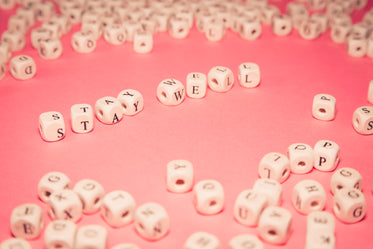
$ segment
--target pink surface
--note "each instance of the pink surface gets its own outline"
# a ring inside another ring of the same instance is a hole
[[[78,225],[99,224],[109,229],[108,248],[120,242],[136,243],[140,248],[180,248],[191,233],[202,230],[217,235],[225,249],[231,237],[243,233],[258,234],[258,229],[240,225],[233,218],[233,205],[236,197],[242,190],[251,188],[257,178],[258,163],[266,153],[275,151],[285,154],[288,146],[295,142],[304,142],[312,146],[320,139],[333,139],[341,148],[341,161],[338,167],[353,167],[364,176],[363,192],[368,206],[365,220],[348,226],[336,219],[336,249],[371,248],[370,236],[373,223],[372,213],[373,197],[371,190],[373,175],[373,136],[363,136],[355,132],[351,125],[352,114],[357,107],[370,104],[366,101],[369,80],[373,79],[372,58],[354,58],[348,55],[344,45],[332,43],[328,31],[315,41],[304,41],[295,30],[288,37],[278,37],[272,34],[268,26],[264,26],[263,35],[256,41],[246,41],[229,31],[221,42],[210,42],[194,28],[185,40],[172,39],[167,33],[157,33],[154,38],[154,50],[149,54],[135,54],[129,41],[121,46],[110,46],[101,38],[94,53],[81,55],[73,51],[70,45],[71,33],[63,37],[64,51],[60,59],[52,61],[41,60],[28,41],[26,49],[13,55],[28,54],[36,60],[38,71],[36,77],[27,81],[17,81],[8,74],[0,82],[1,130],[0,202],[0,241],[10,237],[10,216],[12,209],[18,205],[29,202],[38,204],[46,211],[46,205],[37,198],[37,185],[40,178],[49,171],[61,171],[68,175],[74,183],[84,178],[91,178],[101,183],[106,191],[125,190],[132,194],[139,205],[149,201],[160,202],[170,214],[171,229],[166,237],[156,242],[147,242],[136,233],[132,224],[118,229],[110,228],[98,214],[84,216]],[[195,71],[206,73],[214,66],[220,65],[228,67],[236,73],[239,63],[254,62],[261,66],[262,82],[256,89],[243,89],[237,82],[228,93],[216,93],[209,90],[206,97],[200,100],[187,98],[180,106],[166,107],[157,101],[155,93],[159,82],[166,78],[175,78],[185,83],[186,74]],[[135,117],[126,117],[117,125],[105,125],[96,120],[94,131],[88,134],[74,134],[70,128],[70,106],[79,103],[88,103],[94,106],[96,100],[104,96],[117,96],[120,91],[127,88],[137,89],[144,95],[145,109]],[[195,166],[195,180],[216,179],[224,186],[226,201],[224,211],[217,215],[205,216],[196,213],[192,203],[192,193],[174,194],[166,191],[165,180],[166,164],[172,159],[188,159]],[[265,248],[303,248],[305,241],[306,216],[297,213],[290,202],[292,187],[302,179],[318,179],[328,192],[326,210],[332,212],[332,197],[329,184],[332,173],[314,170],[308,175],[292,175],[284,184],[283,206],[293,213],[292,235],[286,245],[276,246],[265,243]],[[67,134],[62,141],[51,143],[43,142],[38,131],[38,118],[41,112],[60,111],[66,120]],[[328,122],[312,119],[311,110],[313,95],[326,92],[337,98],[337,114],[335,120]],[[0,11],[1,34],[12,11]],[[30,242],[34,248],[43,248],[43,236]],[[360,20],[363,11],[355,14],[355,20]],[[50,222],[49,216],[45,213],[46,224]]]

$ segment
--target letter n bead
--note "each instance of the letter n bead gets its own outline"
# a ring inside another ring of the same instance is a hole
[[[76,235],[75,245],[74,249],[88,249],[86,248],[95,249],[106,249],[107,247],[107,238],[108,234],[106,229],[104,227],[97,225],[87,225],[79,228]]]
[[[278,182],[282,183],[289,177],[290,173],[290,165],[289,160],[285,155],[278,153],[274,152],[273,152],[266,154],[262,159],[259,164],[259,175],[261,178],[265,178],[277,180]]]
[[[48,112],[42,113],[39,117],[39,130],[42,138],[46,141],[51,142],[60,140],[64,138],[65,136],[65,124],[64,119],[61,113],[53,111],[52,112]]]
[[[260,69],[258,65],[254,63],[241,63],[238,69],[238,78],[241,86],[242,86],[246,88],[253,88],[259,85],[261,77],[260,73]]]
[[[44,224],[44,220],[42,208],[37,205],[33,204],[23,204],[13,209],[10,220],[12,234],[16,237],[27,239],[32,239],[37,238],[41,234]]]
[[[320,140],[315,144],[314,149],[314,168],[315,168],[321,171],[330,171],[334,170],[337,166],[339,162],[340,152],[340,147],[335,142],[328,140]]]
[[[365,198],[363,194],[360,190],[353,188],[343,188],[335,193],[333,200],[333,210],[337,218],[342,221],[346,223],[355,223],[363,219],[365,215],[366,211],[366,203]]]
[[[214,180],[203,180],[194,185],[193,191],[193,201],[196,209],[199,213],[207,215],[211,215],[216,214],[222,211],[224,207],[224,191],[222,185],[218,181]]]
[[[9,63],[10,71],[11,75],[16,79],[21,80],[25,80],[30,79],[35,76],[36,72],[36,66],[35,62],[32,57],[25,55],[20,55],[12,58]]]
[[[120,101],[123,108],[124,115],[132,116],[137,114],[143,110],[144,106],[144,100],[142,95],[139,91],[131,89],[127,89],[120,92],[117,98]]]
[[[46,228],[44,234],[44,240],[46,249],[68,248],[74,248],[75,238],[76,233],[77,229],[77,225],[74,222],[66,220],[57,220],[50,222]]]
[[[324,209],[326,201],[326,193],[323,187],[319,182],[312,180],[304,180],[299,182],[294,186],[292,196],[292,202],[294,206],[297,211],[303,214],[308,214],[314,211],[320,211]]]
[[[94,126],[94,115],[92,106],[88,104],[76,104],[71,107],[71,118],[72,130],[77,133],[87,133],[93,130]]]
[[[185,98],[185,89],[183,84],[179,81],[175,79],[165,79],[159,83],[157,90],[157,97],[159,101],[163,104],[168,105],[179,105]]]
[[[31,245],[24,239],[20,238],[11,238],[4,241],[0,244],[0,249],[32,249]]]
[[[170,192],[179,193],[183,193],[187,192],[192,189],[193,184],[194,180],[194,176],[193,167],[192,163],[186,160],[173,160],[167,164],[167,173],[166,178],[167,188]]]
[[[319,120],[329,121],[334,119],[336,114],[336,100],[333,96],[326,94],[316,94],[318,95],[314,96],[312,109],[312,113],[313,117]]]
[[[352,123],[355,130],[360,134],[366,135],[370,135],[373,134],[373,107],[369,106],[363,106],[356,109],[353,115]]]
[[[100,99],[96,101],[95,108],[96,117],[103,123],[106,124],[114,124],[118,122],[122,119],[123,115],[123,109],[121,104],[119,100],[118,99],[113,97],[108,96]]]
[[[232,87],[234,82],[234,78],[233,73],[229,68],[221,66],[216,66],[218,67],[213,67],[208,73],[207,77],[208,85],[213,91],[218,92],[225,92],[229,91]]]
[[[189,236],[185,242],[184,245],[183,249],[219,249],[221,245],[219,239],[214,235],[210,233],[199,231],[201,232],[196,232]]]

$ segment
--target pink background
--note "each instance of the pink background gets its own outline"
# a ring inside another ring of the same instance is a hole
[[[42,60],[30,46],[30,33],[27,34],[27,44],[24,50],[13,55],[24,54],[32,56],[36,62],[38,71],[36,77],[27,81],[14,80],[8,73],[0,83],[0,139],[0,174],[2,179],[0,183],[0,241],[10,237],[10,214],[17,205],[30,202],[38,204],[46,211],[48,207],[37,198],[37,183],[43,175],[51,171],[61,171],[68,175],[74,183],[87,177],[101,183],[106,191],[125,190],[133,195],[138,205],[151,201],[160,202],[168,212],[171,220],[170,233],[158,242],[147,242],[135,232],[133,224],[117,229],[109,227],[98,214],[84,216],[77,225],[100,224],[108,229],[108,248],[122,242],[136,243],[140,248],[180,248],[191,233],[202,230],[218,235],[223,248],[227,248],[229,240],[236,235],[244,233],[258,234],[258,229],[238,224],[233,218],[233,203],[242,190],[251,188],[258,177],[257,172],[259,160],[268,152],[286,153],[288,146],[296,141],[313,145],[320,139],[333,139],[341,148],[341,160],[339,166],[356,168],[364,177],[363,192],[368,206],[366,218],[359,223],[348,225],[336,220],[336,248],[371,248],[373,198],[371,190],[373,175],[373,137],[360,135],[353,130],[351,122],[353,112],[357,107],[370,104],[366,101],[369,81],[373,79],[372,58],[354,58],[348,55],[344,45],[333,43],[328,31],[315,41],[304,41],[295,30],[287,37],[276,37],[265,25],[261,37],[255,41],[242,40],[238,35],[229,31],[221,42],[210,42],[193,27],[187,39],[179,40],[171,38],[166,32],[154,35],[154,50],[148,54],[136,54],[129,42],[119,46],[111,46],[101,38],[92,54],[77,54],[70,46],[71,33],[63,36],[64,50],[61,59],[50,61]],[[237,82],[228,93],[216,93],[210,90],[205,98],[199,100],[187,98],[181,105],[174,107],[163,106],[156,98],[156,89],[159,82],[166,78],[175,78],[185,83],[186,74],[195,71],[206,73],[213,67],[219,65],[229,67],[236,75],[238,66],[244,62],[256,62],[262,70],[262,83],[256,89],[243,89]],[[188,159],[195,166],[195,180],[216,179],[222,183],[226,196],[225,210],[218,215],[204,216],[197,213],[192,205],[192,193],[174,194],[166,191],[165,180],[166,164],[172,159]],[[88,134],[76,134],[71,131],[70,108],[73,104],[87,103],[93,106],[98,99],[105,96],[117,96],[120,91],[129,88],[140,90],[145,100],[145,109],[135,117],[126,117],[116,125],[105,125],[96,120],[94,130]],[[314,170],[308,175],[292,175],[284,184],[283,206],[293,213],[292,235],[286,245],[276,246],[265,243],[265,248],[303,248],[305,241],[306,216],[296,213],[290,199],[293,186],[302,179],[318,179],[328,192],[326,210],[332,212],[332,198],[329,185],[332,173]],[[38,116],[46,111],[59,111],[65,116],[67,135],[61,142],[49,143],[42,140],[38,131]],[[312,98],[319,93],[328,93],[337,98],[337,114],[335,120],[328,122],[313,119],[311,113]],[[0,32],[4,32],[7,19],[14,11],[0,11]],[[30,242],[34,248],[43,248],[43,234]],[[354,13],[354,21],[360,21],[364,11],[373,6],[372,2],[365,10]],[[274,2],[284,11],[284,3]],[[46,224],[50,222],[49,216],[45,213]]]

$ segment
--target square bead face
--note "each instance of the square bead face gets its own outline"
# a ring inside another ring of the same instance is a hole
[[[299,28],[299,33],[301,37],[307,40],[313,40],[317,38],[321,33],[321,27],[320,23],[314,20],[310,19],[305,19],[307,20],[302,21]]]
[[[340,147],[335,142],[328,140],[320,140],[315,144],[314,149],[314,168],[315,168],[322,171],[331,171],[335,169],[339,162],[340,151]]]
[[[71,107],[70,116],[71,114],[71,120],[72,130],[77,133],[86,133],[92,131],[94,127],[94,119],[93,108],[88,104],[76,104]]]
[[[189,33],[190,29],[189,25],[188,20],[183,18],[177,17],[173,17],[169,19],[168,26],[167,28],[169,33],[171,37],[178,39],[183,39],[187,37]]]
[[[280,13],[280,11],[277,6],[271,5],[267,5],[266,7],[262,8],[261,19],[262,23],[268,25],[270,25],[272,21],[273,16],[274,16]]]
[[[59,190],[61,191],[56,191],[50,196],[48,204],[48,211],[50,216],[54,221],[55,219],[70,220],[76,223],[82,216],[82,209],[83,211],[82,203],[78,195],[74,191],[70,190]]]
[[[47,39],[45,40],[41,40],[39,43],[39,47],[38,52],[39,50],[39,56],[44,59],[49,60],[53,60],[58,58],[62,55],[63,49],[61,41],[58,39]]]
[[[310,146],[306,144],[300,143],[294,143],[288,147],[288,155],[290,163],[290,169],[292,173],[300,174],[304,174],[310,172],[313,168],[314,163],[314,159],[313,148]]]
[[[370,135],[373,134],[373,107],[369,106],[363,106],[356,109],[353,115],[352,122],[354,128],[358,133],[366,135]]]
[[[9,44],[10,51],[13,52],[19,51],[23,49],[25,45],[26,42],[24,34],[18,31],[12,30],[6,30],[8,31],[4,31],[1,37],[1,41]]]
[[[356,169],[350,168],[339,168],[339,169],[335,171],[331,178],[330,185],[331,192],[334,194],[335,192],[340,190],[344,188],[355,188],[361,191],[363,186],[363,179],[361,175]]]
[[[105,28],[103,34],[105,41],[106,41],[110,44],[115,45],[119,45],[123,44],[126,40],[127,35],[126,34],[125,28],[122,25],[118,24],[113,24],[106,27]]]
[[[290,34],[292,30],[292,21],[290,17],[286,15],[277,14],[279,15],[274,15],[272,21],[272,29],[273,33],[280,36],[284,36]]]
[[[210,233],[204,232],[196,232],[194,233],[188,237],[184,244],[184,249],[203,249],[201,248],[208,249],[219,249],[220,247],[220,242],[218,238],[214,235]]]
[[[205,97],[207,90],[207,78],[205,74],[197,72],[193,72],[188,74],[186,80],[186,86],[187,96],[193,98],[201,98]]]
[[[260,177],[263,178],[272,179],[276,180],[281,183],[283,182],[289,177],[290,173],[290,166],[289,159],[284,155],[280,153],[275,152],[271,152],[271,153],[266,154],[261,160],[259,164],[259,168],[258,172]]]
[[[11,59],[9,64],[10,68],[10,72],[12,76],[16,79],[21,80],[25,80],[30,79],[35,76],[36,72],[36,66],[35,62],[32,58],[32,57],[24,55],[19,55],[21,56],[16,56]]]
[[[53,192],[71,188],[71,182],[68,176],[67,177],[64,173],[58,172],[50,172],[46,174],[40,179],[40,180],[38,184],[38,194],[40,199],[44,202],[48,202],[50,197]]]
[[[83,213],[90,214],[97,212],[100,209],[102,201],[103,198],[105,193],[104,189],[101,184],[100,184],[96,181],[89,179],[83,179],[76,183],[73,190],[77,193],[80,198],[82,202],[83,208]]]
[[[53,36],[51,36],[51,31],[45,28],[41,27],[37,27],[37,28],[32,29],[31,34],[31,43],[34,48],[39,49],[40,45],[40,41],[49,39]]]
[[[72,35],[72,38],[71,43],[74,50],[79,53],[89,53],[93,52],[96,47],[96,42],[93,35],[91,33],[87,32],[78,31]]]
[[[166,179],[167,189],[172,192],[177,193],[183,193],[187,192],[191,190],[194,182],[194,174],[193,167],[192,163],[186,160],[173,160],[167,164],[167,170]]]
[[[248,40],[255,40],[259,38],[262,32],[262,28],[261,23],[257,20],[253,21],[249,20],[250,21],[246,20],[241,23],[239,33],[241,38]]]
[[[214,20],[214,21],[206,23],[204,29],[205,34],[206,38],[210,41],[218,41],[222,40],[225,34],[225,26],[223,22],[216,20]]]
[[[299,182],[294,186],[292,196],[292,201],[294,206],[297,211],[303,214],[307,214],[315,211],[319,211],[324,209],[326,201],[326,195],[325,191],[323,187],[319,182],[312,180],[304,180]]]
[[[326,94],[318,94],[314,97],[313,101],[312,110],[312,114],[314,118],[321,120],[329,121],[334,119],[335,118],[336,110],[336,100],[333,96]]]
[[[208,83],[208,85],[213,91],[218,92],[225,92],[229,91],[232,87],[234,83],[234,78],[233,73],[229,68],[221,66],[216,66],[218,67],[213,67],[208,73],[207,77]]]
[[[153,47],[153,36],[150,32],[142,31],[136,31],[133,38],[133,48],[135,52],[143,54],[144,53],[149,53],[152,51]]]
[[[260,69],[258,65],[254,63],[248,62],[240,64],[240,65],[238,69],[238,78],[241,86],[245,87],[246,88],[251,88],[255,87],[259,85],[261,76],[260,73]]]
[[[143,110],[144,106],[144,99],[142,95],[139,91],[132,89],[128,89],[121,91],[118,95],[118,100],[120,101],[123,108],[124,115],[132,116],[135,115]]]
[[[38,237],[42,231],[44,224],[43,210],[37,205],[33,204],[25,204],[17,207],[13,209],[10,219],[11,227],[12,234],[16,237],[27,239],[33,239]]]
[[[346,223],[355,223],[361,220],[365,217],[366,211],[366,203],[365,198],[363,194],[360,190],[353,188],[343,188],[335,193],[333,200],[333,209],[334,213],[338,219]]]
[[[334,234],[335,228],[335,220],[334,216],[330,213],[326,211],[315,211],[307,215],[307,233],[312,233],[316,231],[325,231],[325,232]]]
[[[196,209],[199,213],[207,215],[213,215],[218,213],[222,211],[224,207],[224,191],[222,185],[218,181],[214,180],[203,180],[197,183],[196,183],[193,189],[193,201]]]
[[[159,101],[163,104],[168,105],[179,105],[185,98],[185,89],[183,84],[179,81],[175,79],[166,79],[162,81],[158,84],[157,91],[157,97]]]
[[[366,36],[356,35],[352,35],[347,38],[347,50],[348,54],[354,57],[362,57],[366,55],[367,54],[368,46],[367,39],[364,37]]]
[[[42,113],[39,117],[39,130],[42,138],[46,141],[51,142],[60,140],[64,138],[65,134],[65,126],[64,119],[61,113],[52,111],[53,112],[48,112]]]
[[[100,99],[96,101],[95,108],[95,112],[96,116],[102,123],[107,124],[114,124],[119,122],[123,117],[123,109],[121,104],[119,100],[116,98],[109,96]]]
[[[58,248],[72,248],[74,247],[75,237],[77,229],[77,227],[75,223],[71,221],[65,220],[56,220],[51,222],[50,222],[46,228],[44,234],[44,239],[46,247],[47,248],[51,249]]]

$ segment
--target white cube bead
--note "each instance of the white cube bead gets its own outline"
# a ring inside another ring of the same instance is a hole
[[[96,42],[92,33],[88,32],[78,31],[73,34],[71,39],[71,43],[74,50],[79,53],[89,53],[93,52],[96,47]]]
[[[348,54],[354,57],[362,57],[366,55],[367,53],[368,48],[368,44],[367,40],[364,36],[358,35],[349,35],[347,39],[347,50]]]
[[[326,201],[326,193],[322,185],[318,182],[314,180],[302,180],[295,185],[293,189],[292,196],[292,201],[293,205],[297,211],[303,214],[308,214],[314,211],[320,211],[324,209]]]
[[[214,235],[210,233],[200,231],[192,234],[188,237],[184,244],[183,249],[218,249],[221,247],[219,239]]]
[[[4,0],[0,1],[0,9],[9,10],[13,9],[16,4],[17,4],[16,0]]]
[[[140,54],[149,53],[152,51],[154,42],[152,33],[148,31],[139,30],[135,32],[133,38],[133,48],[136,53],[142,53]]]
[[[127,36],[126,31],[123,25],[122,24],[114,23],[105,27],[103,32],[103,36],[106,42],[113,45],[119,45],[123,44],[126,40]]]
[[[292,215],[289,211],[283,208],[275,206],[268,206],[263,212],[259,220],[258,226],[259,230],[259,234],[262,239],[267,242],[273,244],[284,244],[288,239],[291,233]]]
[[[185,89],[183,84],[179,81],[175,79],[165,79],[160,82],[157,88],[157,97],[159,101],[163,104],[168,105],[179,105],[185,98]]]
[[[288,147],[288,154],[290,165],[290,169],[292,173],[300,174],[304,174],[309,172],[313,169],[314,161],[314,157],[313,148],[307,144],[301,143],[294,143]]]
[[[59,39],[53,38],[55,39],[51,39],[41,40],[39,43],[39,50],[38,48],[39,56],[42,58],[48,60],[53,60],[58,58],[62,55],[63,49],[62,43]]]
[[[280,11],[278,7],[274,5],[269,5],[261,9],[261,22],[266,25],[270,25],[274,16],[280,14]]]
[[[329,121],[334,119],[335,118],[336,110],[336,98],[328,94],[318,94],[314,96],[312,108],[312,114],[314,118],[321,120]]]
[[[290,173],[290,166],[289,159],[284,155],[280,153],[274,152],[272,152],[267,154],[260,160],[258,172],[260,177],[263,178],[272,179],[276,180],[281,183],[282,183],[289,177]]]
[[[186,80],[186,92],[188,97],[195,98],[202,98],[206,96],[207,88],[207,77],[205,74],[197,72],[192,72],[187,75]]]
[[[28,32],[29,28],[28,20],[23,16],[21,15],[16,14],[11,16],[10,16],[8,20],[8,30],[12,30],[20,32],[23,34],[25,34]]]
[[[247,62],[239,65],[238,72],[238,78],[240,85],[246,88],[252,88],[258,86],[260,82],[261,76],[260,70],[259,66],[255,63]]]
[[[35,204],[28,203],[18,206],[13,209],[10,219],[11,233],[16,237],[27,239],[34,239],[38,237],[41,233],[44,225],[44,220],[42,208]]]
[[[307,19],[303,21],[302,21],[299,27],[299,33],[302,38],[308,40],[313,40],[319,37],[322,31],[322,29],[320,24],[318,21],[311,19]]]
[[[131,243],[120,243],[122,244],[118,244],[111,248],[112,249],[139,249],[141,248],[136,245]]]
[[[344,188],[335,192],[333,200],[333,209],[334,213],[338,219],[346,223],[354,223],[358,222],[364,218],[366,213],[366,203],[365,198],[363,194],[360,190],[353,188]]]
[[[106,194],[102,200],[101,211],[103,219],[111,226],[118,227],[126,225],[132,222],[134,218],[136,206],[136,203],[133,197],[128,192],[117,190]]]
[[[52,37],[51,32],[51,31],[45,28],[41,27],[37,27],[37,28],[32,29],[31,34],[31,44],[34,48],[39,49],[40,45],[40,41],[49,39]]]
[[[81,27],[81,32],[88,33],[90,33],[96,41],[97,40],[101,37],[104,29],[102,22],[99,20],[90,20],[82,22]]]
[[[46,228],[44,234],[44,239],[45,247],[48,249],[56,249],[63,248],[70,249],[74,248],[76,231],[77,231],[77,226],[74,222],[67,220],[57,220],[50,222]]]
[[[132,89],[125,89],[118,94],[118,100],[120,101],[123,108],[124,115],[132,116],[137,114],[143,110],[144,106],[144,99],[142,95],[139,91]]]
[[[292,30],[293,26],[292,25],[292,21],[290,17],[286,15],[282,14],[276,14],[278,15],[274,15],[272,19],[272,32],[277,35],[280,36],[285,36],[290,34]]]
[[[70,113],[71,117],[71,127],[74,132],[79,133],[86,133],[92,131],[94,127],[94,115],[92,106],[88,104],[76,104],[71,107]]]
[[[209,215],[217,214],[223,210],[225,201],[224,196],[224,192],[223,187],[218,181],[214,180],[202,180],[195,184],[193,191],[193,199],[194,205],[197,211],[202,214]]]
[[[234,77],[233,73],[229,68],[221,66],[216,66],[218,67],[213,67],[208,73],[207,77],[208,85],[213,91],[218,92],[225,92],[229,91],[232,87],[234,83]]]
[[[82,216],[82,212],[83,210],[82,203],[78,195],[74,191],[65,189],[65,190],[54,191],[51,195],[49,199],[48,206],[48,212],[50,216],[53,220],[70,220],[76,223]]]
[[[60,26],[62,34],[67,34],[71,29],[71,23],[68,17],[62,14],[56,14],[58,15],[53,15],[50,20],[56,23]]]
[[[97,225],[87,225],[79,228],[76,235],[75,245],[74,249],[84,249],[88,248],[93,249],[106,249],[107,247],[107,238],[108,234],[106,229],[104,227]]]
[[[254,183],[253,190],[258,194],[266,196],[268,204],[269,205],[280,205],[282,201],[282,186],[277,180],[262,178],[257,180],[256,179],[255,185]]]
[[[356,169],[350,168],[338,168],[334,173],[331,178],[330,185],[331,192],[334,194],[337,191],[344,188],[355,188],[361,191],[363,186],[363,179],[361,175]]]
[[[58,39],[62,36],[62,28],[60,24],[54,21],[46,21],[48,22],[44,22],[41,27],[46,29],[50,31],[51,37],[51,38]]]
[[[341,44],[342,43],[345,43],[350,32],[351,28],[351,24],[343,23],[341,24],[337,24],[332,26],[331,29],[330,36],[333,42]]]
[[[131,42],[132,41],[134,40],[135,33],[142,29],[141,24],[137,22],[132,20],[128,20],[123,24],[127,35],[127,39],[126,40]]]
[[[372,105],[373,103],[373,81],[372,79],[369,83],[368,92],[368,98],[367,96],[368,102],[370,102]]]
[[[250,234],[242,234],[234,237],[229,241],[229,249],[264,249],[263,243],[255,236]]]
[[[35,3],[33,6],[34,9],[35,7],[35,16],[37,21],[47,21],[54,15],[55,11],[54,5],[52,2],[46,1],[42,1]]]
[[[10,45],[6,42],[2,41],[0,41],[0,61],[4,62],[4,63],[8,62],[12,55],[12,53],[10,49]]]
[[[222,40],[226,32],[225,30],[226,30],[224,22],[221,21],[216,19],[212,19],[211,21],[204,24],[204,30],[207,40],[216,42]]]
[[[87,214],[91,214],[97,212],[101,207],[102,200],[104,196],[105,192],[104,189],[101,184],[100,184],[96,181],[89,179],[83,179],[76,183],[73,189],[75,193],[77,193],[82,203],[83,209],[83,213]]]
[[[235,219],[241,224],[248,226],[256,226],[258,222],[260,216],[262,212],[267,205],[268,201],[266,196],[255,192],[256,191],[250,190],[245,190],[240,193],[237,197],[234,206],[233,214]]]
[[[314,168],[315,168],[322,171],[330,171],[334,170],[337,166],[339,162],[340,154],[340,147],[335,142],[328,140],[320,140],[315,144],[314,149]]]
[[[51,195],[52,194],[56,191],[57,191],[65,189],[70,189],[71,187],[71,182],[68,176],[67,177],[64,173],[58,172],[50,172],[46,174],[40,179],[40,180],[38,184],[38,195],[40,199],[44,202],[48,202]]]
[[[192,163],[186,160],[173,160],[168,163],[167,166],[166,181],[167,189],[172,192],[177,193],[184,193],[189,191],[192,189],[194,181],[194,174],[193,167]]]
[[[9,47],[11,52],[16,52],[22,50],[25,46],[26,43],[25,36],[24,34],[18,31],[12,30],[7,30],[3,32],[1,36],[1,41],[9,44]]]
[[[65,136],[65,124],[64,119],[61,113],[53,111],[49,112],[47,112],[40,114],[39,119],[39,129],[41,136],[44,140],[49,142],[58,141],[64,138]]]
[[[12,238],[5,240],[1,242],[0,247],[0,249],[15,249],[13,248],[20,249],[32,249],[31,245],[24,239],[20,238]]]
[[[326,32],[329,27],[329,21],[327,16],[323,13],[313,13],[310,18],[310,19],[315,21],[319,23],[321,29],[321,33],[322,33]],[[325,1],[323,0],[322,0],[320,1]]]
[[[357,108],[354,112],[352,122],[354,128],[358,133],[366,135],[370,135],[373,134],[373,107],[371,106],[364,106]]]
[[[306,242],[305,249],[334,249],[335,247],[335,237],[333,233],[323,232],[319,231],[315,231],[311,233],[307,233],[306,238]]]
[[[170,17],[168,21],[167,29],[169,33],[172,38],[181,39],[183,39],[187,37],[189,33],[190,29],[190,27],[187,19],[174,16],[175,17]]]
[[[21,80],[25,80],[30,79],[35,76],[36,72],[36,66],[35,62],[32,57],[25,55],[20,55],[12,58],[9,63],[10,71],[11,75],[16,79]]]
[[[168,233],[170,226],[170,219],[164,207],[157,203],[151,202],[143,204],[136,209],[135,213],[134,222],[135,228],[139,235],[145,239],[152,241],[161,239],[163,237]]]
[[[102,123],[107,124],[114,124],[120,121],[123,117],[123,110],[122,106],[120,102],[117,98],[109,96],[106,96],[96,101],[95,108],[95,112],[96,116]]]
[[[307,216],[306,232],[309,233],[313,233],[317,231],[334,234],[335,230],[335,220],[334,216],[330,213],[326,211],[316,211],[309,213]]]

